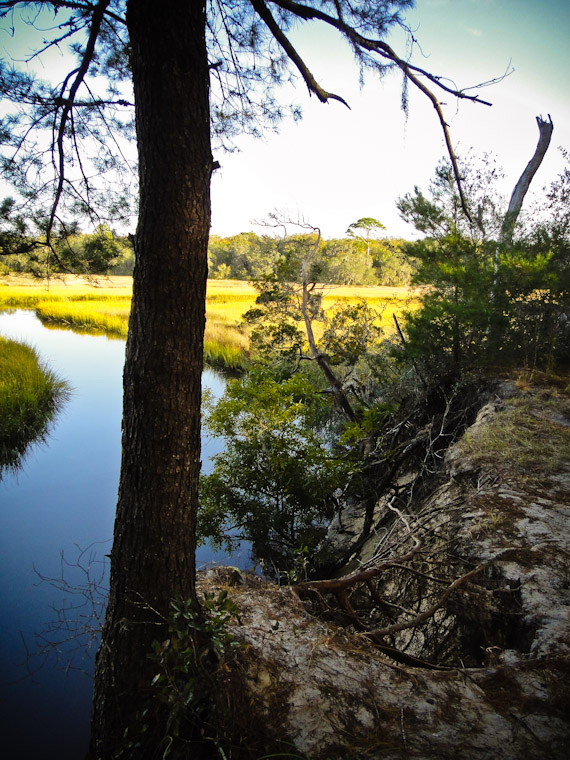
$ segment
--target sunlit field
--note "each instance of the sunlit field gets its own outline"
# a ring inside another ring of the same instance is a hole
[[[47,282],[20,275],[8,275],[0,278],[0,308],[31,308],[46,325],[59,325],[92,332],[103,332],[109,336],[126,337],[132,290],[132,278],[125,276],[104,277],[89,279],[70,275]],[[255,303],[256,291],[248,282],[229,280],[208,280],[206,311],[205,357],[207,364],[233,369],[242,368],[247,360],[248,344],[247,332],[241,325],[243,314]],[[380,321],[387,335],[394,330],[393,316],[418,303],[418,294],[407,288],[327,286],[324,292],[323,306],[326,310],[337,304],[355,303],[363,298],[381,314]]]

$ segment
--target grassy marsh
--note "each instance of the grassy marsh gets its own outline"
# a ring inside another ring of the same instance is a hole
[[[86,300],[38,301],[34,308],[39,318],[44,322],[49,322],[61,324],[80,329],[99,331],[122,337],[127,336],[130,307],[130,299],[124,301],[115,299],[103,300],[94,300]]]
[[[124,276],[104,277],[94,280],[71,276],[47,282],[19,275],[10,275],[0,278],[0,308],[23,308],[34,309],[41,320],[48,324],[59,324],[81,330],[104,332],[110,336],[127,337],[133,278]],[[206,307],[205,359],[208,364],[235,370],[243,367],[247,361],[248,347],[248,335],[241,325],[243,314],[255,303],[256,291],[248,282],[230,280],[208,280]],[[381,324],[387,333],[393,330],[393,313],[398,314],[418,301],[418,297],[407,288],[330,286],[325,290],[323,305],[326,310],[339,303],[350,304],[364,298],[370,306],[382,311]]]
[[[40,359],[35,349],[28,345],[0,337],[0,476],[3,468],[15,468],[30,442],[44,436],[51,419],[68,397],[70,390],[66,382],[58,378]]]

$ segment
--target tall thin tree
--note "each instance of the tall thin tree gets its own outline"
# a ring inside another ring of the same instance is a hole
[[[438,92],[482,103],[478,97],[448,86],[442,79],[399,56],[384,40],[394,25],[406,28],[401,13],[413,5],[413,0],[304,0],[193,0],[96,0],[54,0],[39,2],[0,1],[0,18],[18,36],[25,21],[40,29],[34,54],[72,42],[77,61],[59,83],[51,86],[4,62],[0,71],[0,95],[16,107],[3,121],[3,169],[16,185],[35,236],[56,256],[55,237],[65,238],[72,218],[84,211],[100,221],[104,200],[113,195],[115,211],[123,207],[123,196],[93,179],[125,157],[121,135],[129,133],[129,108],[134,99],[138,154],[139,204],[133,301],[124,375],[123,453],[111,569],[109,606],[96,668],[91,751],[95,758],[117,757],[126,730],[136,723],[147,704],[153,667],[147,658],[153,640],[160,639],[172,598],[181,596],[195,603],[194,532],[200,459],[200,383],[205,312],[206,256],[210,217],[210,177],[215,166],[210,145],[211,131],[224,142],[243,129],[256,133],[285,112],[271,90],[294,72],[320,101],[346,103],[341,95],[324,90],[291,39],[290,31],[296,22],[324,25],[337,31],[350,45],[362,71],[381,72],[395,67],[432,102],[441,125],[461,195],[460,178]],[[158,746],[150,740],[135,752],[136,758],[157,757]],[[161,716],[157,713],[151,736],[159,736]],[[110,83],[106,92],[100,92],[103,77]],[[48,139],[39,137],[45,126]]]

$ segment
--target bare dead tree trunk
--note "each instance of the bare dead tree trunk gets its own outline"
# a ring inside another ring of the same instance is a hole
[[[553,124],[549,114],[548,121],[537,115],[536,119],[539,130],[539,139],[534,154],[521,175],[513,190],[507,211],[503,220],[499,236],[499,244],[494,257],[494,274],[490,289],[489,302],[492,306],[498,304],[500,297],[500,285],[498,278],[500,249],[511,245],[515,226],[521,210],[523,202],[532,181],[544,158],[550,143],[553,129]],[[487,340],[489,345],[497,345],[499,337],[499,333],[496,325],[490,322],[487,328]]]
[[[540,116],[536,117],[539,130],[539,139],[535,152],[518,181],[512,193],[507,211],[502,224],[500,235],[501,244],[509,244],[512,240],[515,225],[521,210],[524,199],[532,181],[544,158],[550,144],[553,128],[553,123],[549,114],[547,122]]]
[[[309,305],[308,261],[317,251],[320,241],[321,234],[319,228],[314,228],[317,233],[317,238],[310,257],[304,257],[302,263],[302,312],[311,356],[317,363],[330,384],[335,398],[341,410],[348,420],[352,422],[357,422],[358,418],[353,409],[341,383],[334,373],[325,355],[318,349],[313,329]]]

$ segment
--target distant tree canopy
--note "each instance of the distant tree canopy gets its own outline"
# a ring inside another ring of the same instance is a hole
[[[53,242],[53,248],[49,248],[22,230],[0,234],[0,264],[5,271],[26,272],[40,277],[71,271],[87,274],[108,275],[132,275],[134,267],[134,252],[132,243],[128,236],[115,235],[106,225],[102,224],[91,234],[70,231],[65,237]],[[352,236],[344,238],[323,240],[320,247],[319,281],[325,283],[362,286],[369,285],[408,286],[418,264],[405,250],[406,240],[391,238],[370,239],[363,244],[364,237]],[[286,257],[287,249],[300,243],[300,236],[280,238],[248,232],[227,237],[211,236],[208,249],[209,277],[217,279],[257,280],[267,275],[279,260]],[[10,199],[6,199],[0,209],[6,223],[11,206]],[[18,227],[18,219],[10,219],[12,227]],[[14,252],[14,245],[18,246],[20,253]]]
[[[415,261],[404,252],[405,240],[390,238],[370,239],[364,246],[360,237],[353,236],[339,239],[322,240],[319,249],[319,282],[347,285],[373,285],[404,286],[409,284],[415,268]],[[307,235],[296,235],[280,238],[248,232],[225,238],[214,235],[210,237],[208,253],[209,265],[209,276],[218,279],[254,280],[267,276],[280,259],[285,260],[288,250],[311,236]]]
[[[6,225],[4,232],[0,234],[0,261],[3,271],[23,272],[39,277],[43,277],[70,272],[91,275],[101,275],[116,274],[131,275],[134,267],[134,251],[132,243],[127,236],[117,236],[104,224],[100,224],[93,233],[86,234],[74,229],[67,230],[66,235],[52,240],[51,246],[46,245],[29,234],[26,226],[17,219],[10,219],[11,199],[6,199],[0,207],[0,214],[12,229]]]

